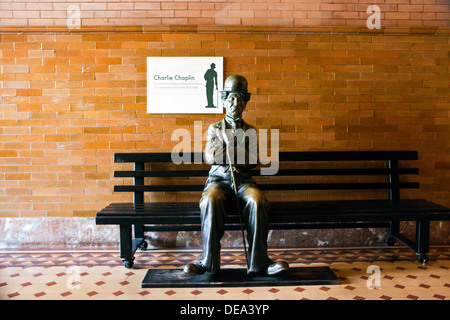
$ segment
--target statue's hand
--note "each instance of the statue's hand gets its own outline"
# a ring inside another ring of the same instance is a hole
[[[222,146],[221,141],[220,143],[221,139],[225,144],[227,147],[229,144],[229,140],[227,134],[223,135],[221,131],[217,131],[218,139],[215,139],[215,140],[218,145]]]

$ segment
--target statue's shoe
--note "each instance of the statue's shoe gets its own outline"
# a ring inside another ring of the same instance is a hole
[[[207,270],[207,268],[197,263],[189,263],[185,265],[183,271],[188,274],[193,275],[200,275],[204,274]]]
[[[284,261],[280,261],[269,265],[266,271],[267,275],[276,275],[281,273],[289,269],[289,265],[285,262]]]

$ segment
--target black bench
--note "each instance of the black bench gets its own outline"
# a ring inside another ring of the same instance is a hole
[[[372,228],[389,228],[389,235],[386,241],[388,245],[393,245],[397,239],[413,249],[422,265],[428,261],[430,220],[450,220],[450,209],[422,199],[400,199],[400,189],[420,188],[419,182],[411,182],[409,175],[418,174],[418,169],[410,166],[412,160],[418,160],[418,153],[414,151],[322,151],[317,152],[279,152],[280,171],[274,176],[260,176],[260,170],[254,170],[253,174],[259,187],[267,194],[280,191],[286,194],[283,199],[291,193],[306,192],[312,190],[350,190],[356,194],[360,190],[371,190],[376,199],[339,200],[317,201],[271,201],[270,229]],[[145,249],[147,245],[144,234],[147,231],[200,231],[199,192],[203,190],[209,167],[203,164],[173,165],[170,153],[116,153],[114,159],[115,163],[134,163],[134,170],[114,171],[114,177],[134,178],[132,185],[115,185],[114,192],[134,192],[134,201],[129,203],[112,203],[97,213],[96,224],[114,224],[120,226],[120,256],[127,268],[133,267],[134,255],[137,248]],[[193,199],[189,202],[181,202],[169,197],[170,202],[152,202],[144,201],[144,192],[150,192],[165,196],[174,192],[175,196],[181,193]],[[415,242],[408,239],[400,234],[400,221],[416,221]],[[226,230],[239,230],[239,219],[236,213],[230,213]],[[201,154],[190,153],[192,164]],[[405,163],[405,167],[399,168],[399,162]]]

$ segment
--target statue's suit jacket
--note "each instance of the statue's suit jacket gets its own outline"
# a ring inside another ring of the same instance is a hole
[[[227,142],[230,138],[230,133],[231,129],[227,129],[225,118],[224,119],[209,126],[207,135],[207,139],[204,156],[205,162],[212,165],[209,175],[209,181],[215,181],[230,178],[229,172],[230,168],[226,153],[226,146]],[[237,130],[237,136],[231,149],[230,147],[230,153],[232,158],[238,158],[232,160],[233,166],[235,170],[235,177],[237,181],[242,182],[251,179],[250,170],[257,165],[258,157],[257,135],[254,127],[241,120],[241,126]]]

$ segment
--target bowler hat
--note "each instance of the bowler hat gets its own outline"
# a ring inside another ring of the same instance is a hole
[[[223,92],[228,92],[243,93],[247,94],[248,93],[247,89],[248,83],[245,77],[244,77],[240,75],[231,75],[225,80]]]

